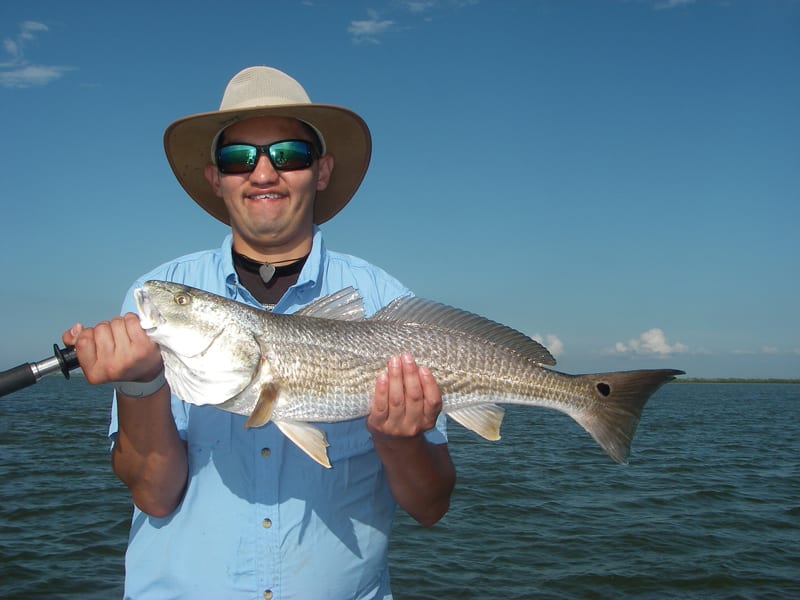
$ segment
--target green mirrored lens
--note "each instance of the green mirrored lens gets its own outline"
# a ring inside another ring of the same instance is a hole
[[[217,167],[224,173],[243,173],[253,170],[257,161],[258,151],[258,147],[244,144],[233,144],[218,149],[217,156]]]
[[[279,170],[295,170],[307,168],[312,164],[313,160],[310,144],[297,140],[276,142],[269,146],[269,153],[271,161],[274,167]]]

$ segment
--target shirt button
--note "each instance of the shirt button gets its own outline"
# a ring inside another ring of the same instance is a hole
[[[272,526],[272,522],[271,519],[267,518],[264,518],[262,522],[262,526],[265,528],[269,528]]]
[[[273,594],[271,590],[265,590],[263,593],[263,598],[266,600],[270,600],[273,598]]]
[[[271,449],[266,447],[261,449],[261,456],[264,457],[269,457],[271,454]]]

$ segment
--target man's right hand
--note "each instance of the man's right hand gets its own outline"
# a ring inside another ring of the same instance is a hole
[[[163,365],[158,346],[147,335],[140,325],[138,316],[132,312],[100,323],[86,329],[78,322],[62,334],[62,341],[65,345],[74,346],[76,350],[78,361],[89,383],[98,384],[119,381],[151,381],[161,372]]]

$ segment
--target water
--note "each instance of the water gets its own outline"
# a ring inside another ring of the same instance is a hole
[[[629,467],[614,464],[577,425],[563,415],[546,410],[509,407],[500,443],[485,442],[456,424],[450,425],[451,449],[460,476],[449,514],[432,529],[419,528],[406,516],[398,516],[390,553],[394,593],[397,600],[467,598],[800,598],[800,385],[760,384],[671,384],[661,389],[645,410]],[[51,378],[0,400],[0,598],[120,598],[130,509],[127,492],[111,472],[106,435],[110,389],[89,387],[82,379]]]

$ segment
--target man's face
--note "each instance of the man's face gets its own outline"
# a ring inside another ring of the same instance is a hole
[[[285,252],[291,252],[305,241],[309,241],[312,234],[315,193],[327,187],[333,161],[331,156],[320,157],[307,169],[291,171],[276,171],[267,156],[260,154],[254,171],[240,174],[222,174],[213,164],[206,167],[206,177],[217,195],[222,198],[229,212],[235,249],[254,258]],[[272,117],[261,117],[238,122],[225,130],[223,144],[244,143],[264,145],[287,139],[298,139],[314,142],[305,128],[295,119]]]

